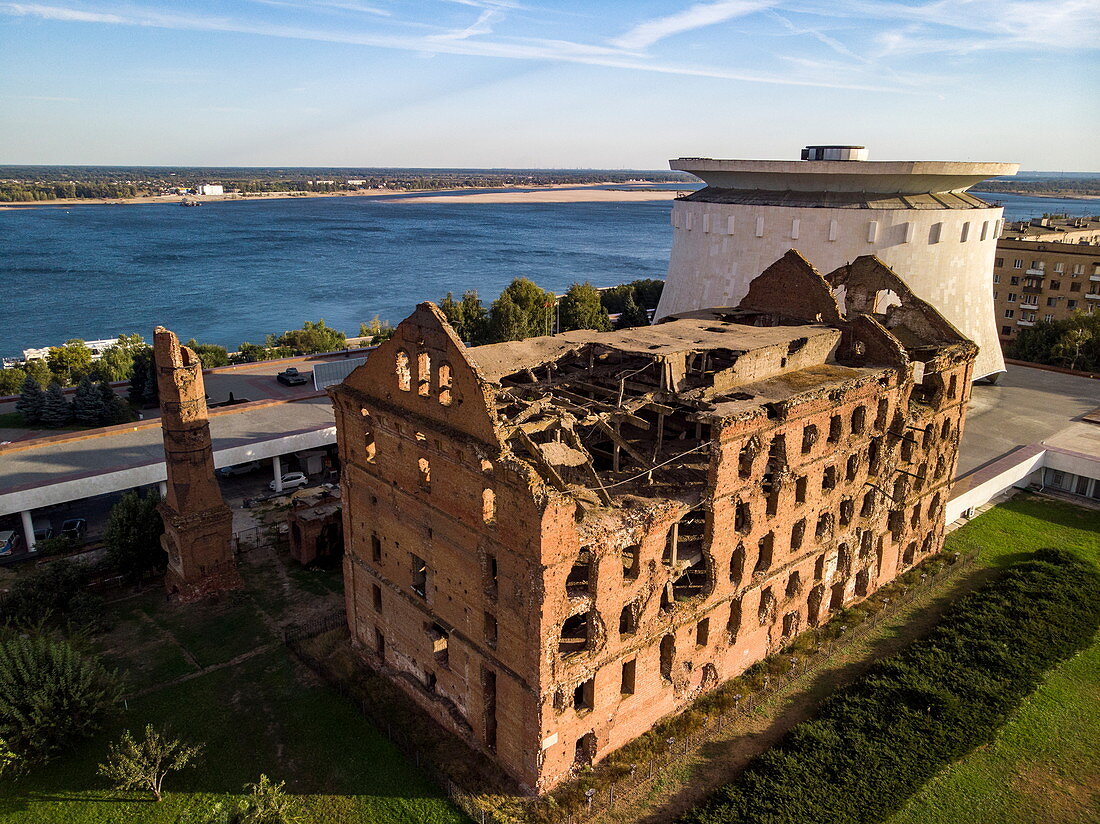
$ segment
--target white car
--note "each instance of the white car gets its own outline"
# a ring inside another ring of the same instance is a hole
[[[308,479],[304,473],[300,472],[291,472],[283,475],[281,479],[283,489],[302,487],[308,484]],[[273,491],[277,491],[277,484],[273,479],[269,484],[269,488]]]

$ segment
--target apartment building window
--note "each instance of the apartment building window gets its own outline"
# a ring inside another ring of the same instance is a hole
[[[1046,304],[1048,307],[1052,307],[1056,305],[1056,298],[1051,297],[1047,297]]]
[[[1064,271],[1065,266],[1063,262],[1056,262],[1053,267],[1053,271],[1059,273],[1065,272]]]
[[[998,258],[995,258],[995,266],[1001,269],[1004,265],[1004,259],[1000,257],[996,257]]]
[[[1033,306],[1038,306],[1038,295],[1023,295],[1021,302],[1022,305]]]
[[[1053,321],[1054,319],[1054,315],[1049,313],[1044,315],[1044,321],[1049,322]]]
[[[995,301],[998,300],[999,296],[999,292],[994,290],[993,294],[993,298]]]
[[[1045,268],[1045,263],[1041,261],[1036,260],[1032,260],[1029,268],[1041,270]]]
[[[1012,330],[1010,326],[1002,326],[1001,331],[1002,336],[1007,336],[1011,335]]]
[[[1000,276],[998,273],[994,273],[993,278],[993,282],[996,284],[1000,283]]]
[[[1050,281],[1049,289],[1052,291],[1056,291],[1060,289],[1060,281],[1054,280]]]
[[[1014,286],[1018,286],[1020,281],[1020,278],[1016,276],[1010,278],[1010,285]]]
[[[1013,269],[1023,269],[1023,259],[1015,259],[1013,265]]]
[[[1016,302],[1018,299],[1018,293],[1009,292],[1007,298],[1009,302]]]
[[[1025,320],[1029,322],[1035,322],[1037,315],[1033,312],[1026,312],[1022,314],[1021,319]]]
[[[1067,300],[1067,308],[1071,310],[1075,309],[1078,304],[1078,300]]]
[[[1069,284],[1071,285],[1069,291],[1074,292],[1081,292],[1081,284],[1077,282]]]
[[[1076,264],[1073,269],[1073,275],[1079,275],[1084,274],[1085,270],[1085,264]]]
[[[1006,309],[1004,315],[1005,319],[1010,319],[1014,318],[1015,313],[1013,309]]]

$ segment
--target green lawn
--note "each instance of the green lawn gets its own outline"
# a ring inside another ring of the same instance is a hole
[[[0,784],[0,821],[32,824],[138,824],[199,824],[201,810],[215,801],[229,799],[262,773],[287,782],[287,790],[299,798],[303,822],[366,824],[459,824],[466,821],[422,771],[416,768],[350,704],[293,659],[250,596],[240,592],[213,602],[184,606],[166,604],[163,594],[154,592],[121,603],[111,610],[111,629],[94,639],[110,665],[125,673],[130,697],[124,710],[102,733],[18,782]],[[148,722],[167,727],[178,736],[207,745],[201,764],[167,779],[165,800],[158,805],[139,793],[114,793],[95,770],[123,729],[140,730]],[[319,576],[300,573],[312,588],[321,586]],[[226,663],[257,648],[261,651],[231,666]],[[170,686],[157,686],[186,675],[194,676]]]
[[[1002,729],[993,744],[974,752],[941,773],[890,820],[890,824],[1043,824],[1100,821],[1100,676],[1100,639],[1085,651],[1050,672],[1041,687],[1025,702]],[[1021,554],[1045,547],[1066,548],[1100,566],[1100,513],[1045,499],[1023,496],[985,513],[949,537],[948,549],[965,550],[976,547],[981,551],[980,562],[994,567],[1020,559]]]

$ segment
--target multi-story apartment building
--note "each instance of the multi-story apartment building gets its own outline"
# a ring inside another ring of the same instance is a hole
[[[1100,303],[1100,245],[1011,238],[1003,238],[998,242],[993,275],[993,295],[1000,339],[1003,346],[1013,341],[1021,330],[1043,321],[1061,320],[1078,312],[1091,313],[1099,311]]]
[[[436,306],[423,304],[341,384],[332,388],[341,458],[347,613],[353,641],[367,659],[442,724],[487,754],[528,791],[541,792],[639,735],[710,690],[941,548],[946,496],[955,468],[977,349],[877,259],[866,256],[823,277],[794,251],[755,278],[737,308],[689,311],[654,326],[600,333],[585,330],[474,348],[464,347]]]

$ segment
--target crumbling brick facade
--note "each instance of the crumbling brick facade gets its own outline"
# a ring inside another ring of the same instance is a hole
[[[875,258],[863,258],[824,277],[793,251],[756,278],[740,307],[688,313],[656,326],[607,333],[579,332],[465,349],[434,305],[424,304],[342,384],[332,388],[343,473],[346,596],[352,637],[368,658],[446,726],[489,754],[524,787],[540,793],[569,775],[577,764],[598,760],[844,606],[852,604],[941,547],[945,496],[954,471],[976,349]]]
[[[163,441],[167,468],[167,497],[159,508],[166,528],[161,540],[168,557],[165,585],[168,591],[186,602],[222,590],[237,588],[241,583],[232,548],[232,512],[224,501],[215,474],[201,362],[196,354],[186,346],[181,346],[175,334],[162,327],[156,327],[154,339],[154,353],[162,416]]]

